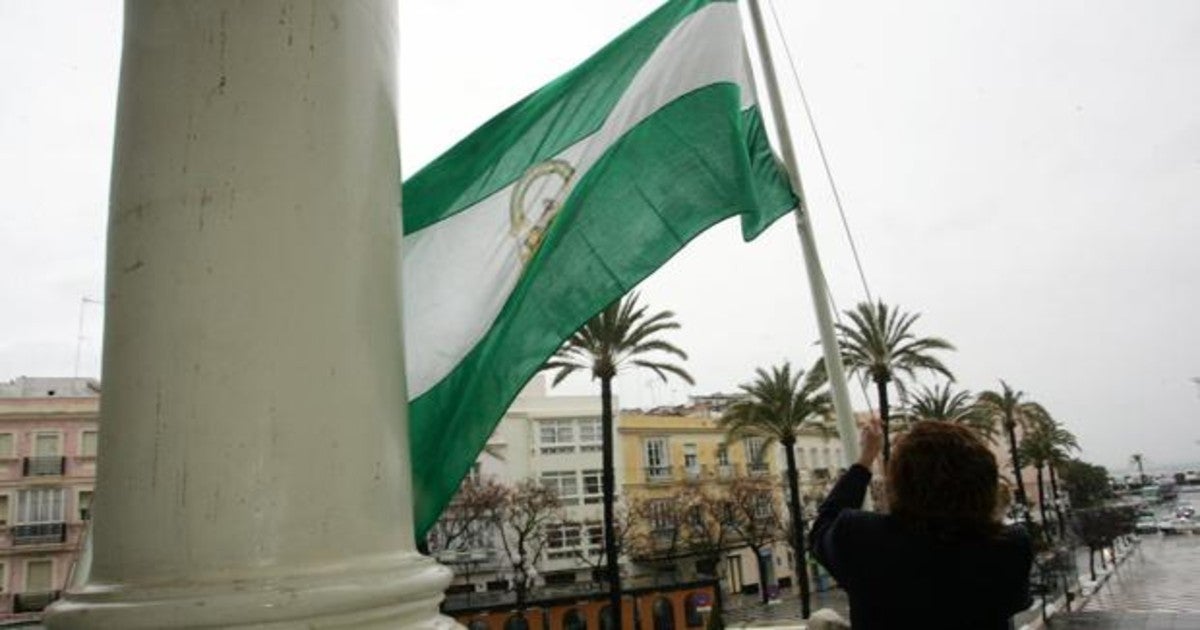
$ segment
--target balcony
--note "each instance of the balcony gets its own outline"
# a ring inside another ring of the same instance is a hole
[[[59,544],[66,541],[66,523],[23,524],[16,525],[10,528],[14,546],[25,545]]]
[[[747,471],[750,476],[760,476],[768,474],[770,471],[768,463],[763,462],[747,464]]]
[[[14,598],[13,613],[41,612],[50,604],[59,598],[61,591],[42,591],[38,592],[33,592],[17,593]]]
[[[35,456],[24,458],[23,471],[23,475],[28,477],[33,476],[63,476],[65,469],[65,464],[66,458],[61,456]]]
[[[672,481],[672,474],[671,467],[667,466],[646,466],[644,469],[646,481],[649,483],[666,483]]]

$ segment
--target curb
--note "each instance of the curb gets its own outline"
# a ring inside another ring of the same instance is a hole
[[[1078,611],[1083,609],[1116,571],[1127,559],[1139,550],[1140,538],[1134,538],[1131,545],[1125,549],[1115,557],[1109,569],[1098,572],[1096,582],[1090,585],[1090,590],[1085,591],[1082,581],[1078,584],[1080,596],[1074,601],[1073,611]],[[1061,612],[1063,612],[1066,604],[1065,595],[1047,604],[1046,615],[1048,619],[1052,619]],[[1042,618],[1040,612],[1031,623],[1021,626],[1020,630],[1044,630],[1048,626]],[[1030,610],[1039,609],[1041,604],[1035,604]]]

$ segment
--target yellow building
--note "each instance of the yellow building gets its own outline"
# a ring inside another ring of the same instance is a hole
[[[709,566],[681,546],[677,548],[670,543],[689,524],[679,522],[694,505],[680,505],[695,500],[700,489],[708,496],[723,496],[727,488],[740,478],[759,478],[771,488],[769,505],[763,505],[763,518],[782,522],[782,493],[777,491],[781,477],[776,448],[764,448],[764,440],[756,438],[730,443],[714,418],[697,416],[647,415],[622,412],[618,422],[618,446],[622,463],[620,495],[630,511],[629,539],[634,540],[641,536],[652,536],[661,541],[662,553],[654,559],[631,548],[629,555],[632,572],[673,573],[678,579],[690,579],[699,574],[710,574],[715,570],[721,575],[724,588],[731,593],[757,589],[760,583],[759,570],[752,550],[729,534],[720,551],[720,567]],[[789,548],[781,540],[762,550],[771,568],[766,581],[773,584],[777,577],[790,583]]]

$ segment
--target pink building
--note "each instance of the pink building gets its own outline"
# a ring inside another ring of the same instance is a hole
[[[88,517],[94,484],[98,432],[99,388],[95,380],[76,378],[20,378],[0,385],[0,621],[39,616],[41,610],[58,596],[74,566]]]

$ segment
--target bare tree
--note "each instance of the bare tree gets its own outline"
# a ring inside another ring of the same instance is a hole
[[[507,490],[505,486],[492,478],[469,477],[462,482],[457,493],[427,535],[427,544],[432,553],[471,550],[489,542],[482,536],[495,526],[494,517],[498,508],[505,499]]]
[[[759,570],[760,593],[764,603],[768,602],[767,583],[768,569],[763,552],[785,536],[779,505],[776,486],[770,478],[765,476],[736,477],[730,484],[727,497],[727,524],[739,540],[754,552]]]
[[[445,563],[461,570],[467,583],[471,583],[473,569],[480,560],[480,556],[495,552],[496,538],[498,527],[496,516],[507,495],[507,487],[493,479],[468,476],[462,483],[457,493],[427,535],[426,540],[427,549]]]
[[[630,517],[629,550],[632,556],[642,563],[662,570],[668,568],[674,571],[678,559],[687,554],[687,523],[699,505],[699,490],[694,486],[681,486],[673,489],[670,494],[637,499],[633,503]]]
[[[504,499],[495,511],[495,519],[499,527],[501,545],[513,573],[513,589],[516,594],[518,607],[522,607],[534,582],[534,567],[542,557],[548,541],[547,526],[561,520],[561,502],[555,491],[529,478],[506,490]]]
[[[584,521],[574,523],[580,526],[583,537],[588,544],[577,547],[574,551],[577,561],[591,570],[591,575],[596,576],[600,570],[607,576],[606,550],[604,543],[603,521]],[[626,552],[628,546],[627,541],[631,533],[632,518],[623,503],[619,502],[614,506],[613,515],[613,529],[615,534],[616,550],[618,555]]]

